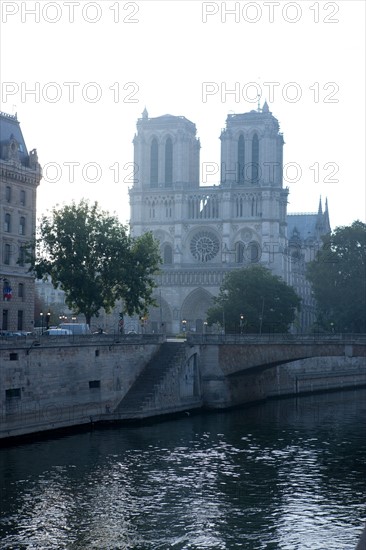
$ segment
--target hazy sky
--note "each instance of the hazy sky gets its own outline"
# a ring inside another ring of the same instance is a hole
[[[98,201],[105,209],[116,212],[123,223],[129,219],[128,191],[133,159],[132,141],[137,121],[146,105],[150,117],[166,114],[183,115],[196,124],[201,144],[201,163],[220,163],[220,135],[228,113],[242,113],[256,108],[258,92],[279,121],[286,143],[284,153],[286,185],[290,190],[288,212],[316,212],[320,196],[328,199],[332,227],[348,224],[357,219],[365,219],[365,1],[232,2],[168,1],[147,0],[143,1],[2,1],[1,7],[1,110],[11,114],[17,112],[28,149],[37,148],[40,162],[47,169],[39,188],[38,215],[54,205],[83,197]],[[205,179],[207,184],[219,183],[219,173]]]

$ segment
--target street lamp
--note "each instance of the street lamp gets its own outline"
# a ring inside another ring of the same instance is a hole
[[[43,321],[43,312],[40,312],[41,322],[41,333],[43,336],[43,326],[44,328]]]
[[[242,314],[240,314],[240,333],[242,336],[243,332],[243,327],[244,315]]]
[[[262,332],[262,328],[264,312],[264,307],[265,301],[263,296],[262,301],[262,308],[261,310],[260,321],[259,333],[261,336]]]
[[[224,299],[222,303],[223,311],[222,311],[223,329],[223,333],[225,336],[226,328],[225,309],[225,300],[227,299],[229,292],[226,288],[223,292]]]
[[[46,315],[46,327],[47,331],[49,329],[50,319],[51,313],[49,309]]]
[[[203,331],[205,335],[207,333],[207,329],[208,323],[209,322],[205,321],[204,320],[203,327],[204,330]]]
[[[184,334],[186,331],[186,324],[187,322],[184,318],[182,321],[182,328]]]

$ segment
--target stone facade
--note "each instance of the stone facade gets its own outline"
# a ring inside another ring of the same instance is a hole
[[[304,265],[308,259],[309,235],[301,236],[301,249],[296,247],[297,257],[289,247],[287,201],[289,190],[283,187],[282,169],[284,140],[277,121],[265,103],[262,109],[242,114],[228,114],[226,125],[221,134],[221,171],[220,184],[213,186],[200,185],[199,143],[195,125],[184,117],[168,115],[150,119],[146,109],[137,123],[137,132],[134,139],[135,179],[130,195],[132,236],[138,236],[150,230],[160,242],[163,265],[159,276],[156,297],[159,307],[150,310],[147,330],[174,333],[190,330],[203,333],[206,313],[218,292],[224,277],[229,271],[258,262],[294,286],[304,300],[305,310],[309,313],[298,320],[303,331],[313,322],[314,308],[304,274]],[[311,246],[320,246],[321,235],[330,230],[327,210],[322,226],[312,237]]]
[[[34,237],[36,221],[36,190],[42,177],[36,150],[32,150],[28,153],[19,124],[16,116],[0,113],[0,282],[1,290],[0,329],[7,331],[32,331],[34,324],[34,277],[28,273],[28,266],[25,262],[25,247]]]

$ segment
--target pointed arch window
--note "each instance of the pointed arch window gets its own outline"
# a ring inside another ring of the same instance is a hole
[[[238,141],[238,152],[237,150],[238,156],[238,167],[237,182],[240,184],[244,183],[245,179],[245,147],[244,136],[241,134]]]
[[[156,138],[153,138],[152,143],[151,141],[150,162],[150,181],[151,187],[157,187],[158,185],[158,143]]]
[[[251,200],[251,215],[253,218],[256,214],[256,201],[254,197],[252,197]]]
[[[236,263],[243,263],[244,259],[244,245],[242,242],[238,242],[235,246],[235,250],[236,254],[235,255],[235,259]]]
[[[152,201],[150,204],[150,210],[149,212],[150,218],[155,218],[155,201]]]
[[[252,152],[251,173],[251,181],[253,184],[259,182],[259,142],[257,134],[254,134],[252,141]]]
[[[172,248],[170,244],[165,244],[163,251],[163,261],[164,265],[172,265],[173,261],[173,253]]]
[[[172,138],[168,137],[165,144],[165,186],[168,187],[172,185],[173,179],[173,147]]]
[[[236,217],[243,217],[243,197],[239,196],[237,196],[236,199]]]
[[[250,243],[248,252],[249,252],[248,256],[251,263],[255,263],[259,262],[260,258],[260,249],[258,243],[254,242],[252,243]]]
[[[165,200],[164,204],[165,208],[165,214],[166,218],[171,218],[172,216],[172,201],[170,200]]]

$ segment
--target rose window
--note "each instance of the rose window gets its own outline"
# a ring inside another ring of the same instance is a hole
[[[202,231],[194,236],[191,241],[190,246],[190,250],[192,254],[195,259],[201,262],[206,262],[214,258],[218,254],[220,246],[218,238],[212,233],[207,231]]]

